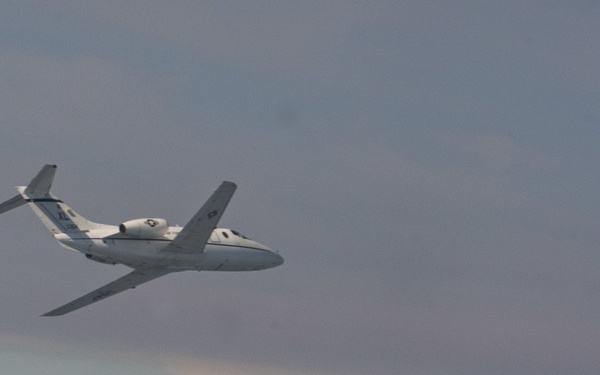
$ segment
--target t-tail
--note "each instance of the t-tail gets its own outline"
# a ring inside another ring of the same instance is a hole
[[[57,165],[46,164],[41,170],[32,180],[27,186],[17,186],[18,195],[0,204],[0,214],[7,211],[28,203],[29,205],[44,224],[54,235],[62,233],[71,234],[86,232],[90,230],[99,228],[102,225],[90,221],[78,214],[71,208],[61,200],[50,193],[50,189],[53,181]]]

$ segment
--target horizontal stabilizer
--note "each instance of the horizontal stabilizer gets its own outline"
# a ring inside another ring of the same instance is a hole
[[[0,214],[18,207],[26,203],[26,201],[20,194],[0,204]]]

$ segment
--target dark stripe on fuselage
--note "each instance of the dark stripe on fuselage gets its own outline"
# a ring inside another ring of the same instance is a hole
[[[30,198],[25,200],[28,202],[35,202],[33,203],[42,202],[50,202],[63,203],[63,201],[58,199],[50,198]]]
[[[150,242],[148,241],[168,242],[173,241],[168,239],[146,238],[112,238],[70,238],[73,240],[116,240],[139,241],[143,241]],[[247,246],[243,246],[230,244],[212,243],[208,242],[207,245],[221,246],[226,247],[232,247],[250,249],[264,251],[269,253],[273,253],[273,252],[265,249]]]
[[[173,241],[168,239],[154,238],[141,238],[121,237],[105,237],[101,238],[83,238],[81,239],[100,240],[114,240],[135,241],[155,241],[165,242],[169,242]]]

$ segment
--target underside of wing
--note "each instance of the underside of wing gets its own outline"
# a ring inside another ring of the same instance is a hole
[[[163,268],[152,268],[145,270],[136,270],[85,295],[62,306],[43,315],[44,316],[58,316],[68,313],[117,294],[131,288],[135,288],[136,286],[165,275],[174,271]]]
[[[208,200],[184,227],[174,239],[163,251],[179,253],[202,253],[206,244],[232,197],[236,189],[236,185],[232,182],[224,181]]]

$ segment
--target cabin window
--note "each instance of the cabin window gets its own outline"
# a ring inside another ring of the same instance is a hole
[[[225,238],[229,238],[228,234],[224,231],[222,233]]]

